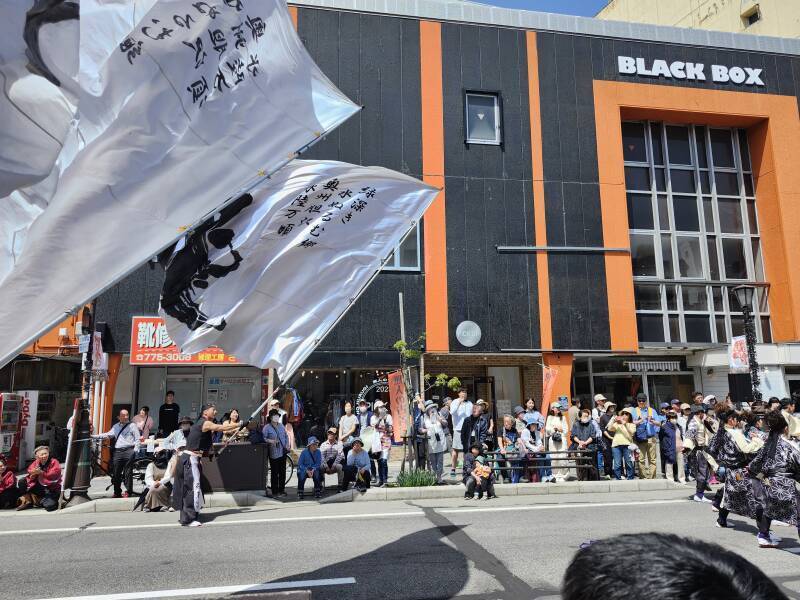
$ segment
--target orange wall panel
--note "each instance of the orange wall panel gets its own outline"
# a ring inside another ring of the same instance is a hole
[[[449,352],[448,294],[447,285],[445,185],[444,170],[444,146],[441,23],[420,20],[420,35],[423,181],[442,190],[426,212],[424,218],[424,241],[426,348],[429,352]]]

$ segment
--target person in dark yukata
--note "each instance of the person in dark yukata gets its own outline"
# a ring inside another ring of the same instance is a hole
[[[176,251],[174,246],[164,251],[157,259],[164,266],[166,274],[161,296],[160,304],[165,313],[184,324],[193,331],[203,327],[210,327],[221,331],[227,326],[224,318],[218,323],[211,322],[201,310],[195,299],[196,290],[208,288],[210,277],[220,279],[237,270],[243,259],[239,252],[233,249],[232,242],[236,234],[233,229],[223,227],[243,210],[253,203],[252,195],[244,194],[218,213],[218,218],[211,218],[198,227],[188,238],[184,246]],[[226,247],[230,249],[230,255],[234,260],[228,264],[222,265],[212,263],[209,256],[210,248],[221,250]]]
[[[186,439],[186,447],[180,455],[173,477],[172,505],[175,510],[180,512],[180,525],[194,527],[203,525],[198,519],[199,513],[203,506],[203,496],[201,488],[202,473],[201,458],[210,452],[212,445],[212,434],[216,432],[229,433],[241,428],[239,423],[224,425],[213,423],[218,410],[212,403],[202,406],[201,416],[192,426]]]

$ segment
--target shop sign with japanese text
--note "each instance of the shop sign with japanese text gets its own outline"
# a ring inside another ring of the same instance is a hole
[[[134,316],[132,322],[130,365],[185,365],[208,364],[241,364],[234,356],[225,353],[222,349],[214,347],[208,348],[195,354],[182,353],[169,336],[165,325],[161,317],[149,316]]]

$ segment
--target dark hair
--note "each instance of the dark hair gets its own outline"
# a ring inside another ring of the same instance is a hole
[[[692,398],[694,398],[699,395],[699,396],[703,396],[705,395],[701,392],[699,391],[694,391],[692,394]]]
[[[735,410],[723,410],[716,413],[721,423],[724,424],[731,418],[736,418],[738,421],[740,417]]]
[[[462,386],[458,389],[458,393],[467,393],[467,388]]]
[[[173,397],[175,394],[176,393],[172,390],[168,390],[165,395],[166,396],[172,395]]]
[[[200,415],[201,415],[206,411],[211,408],[216,406],[216,405],[212,403],[209,403],[202,405],[200,409]]]
[[[585,408],[580,410],[579,415],[587,415],[591,417],[591,412],[589,409],[585,409]]]
[[[270,420],[273,415],[278,415],[281,413],[276,409],[271,409],[268,414],[268,418],[270,418]]]
[[[701,598],[705,600],[788,600],[787,596],[759,568],[740,556],[715,544],[671,534],[657,533],[628,534],[592,543],[578,551],[567,568],[561,591],[563,600],[620,600],[632,598],[657,598],[661,600],[681,600],[689,598]],[[630,556],[648,556],[647,560],[639,563],[637,577],[631,577]]]
[[[782,408],[784,409],[788,407],[790,405],[794,405],[795,403],[794,399],[787,398],[783,398],[780,403]]]
[[[150,410],[148,406],[143,406],[139,409],[145,411],[145,413],[149,414]]]
[[[766,461],[774,456],[781,436],[788,426],[787,422],[783,415],[780,411],[770,411],[766,417],[766,421],[769,431],[769,435],[767,440],[762,448],[750,464],[748,470],[752,477],[756,477],[763,472]]]

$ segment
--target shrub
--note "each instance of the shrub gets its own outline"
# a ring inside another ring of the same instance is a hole
[[[416,469],[415,470],[402,472],[397,476],[397,487],[415,487],[434,486],[436,483],[436,477],[434,473],[428,470]]]

